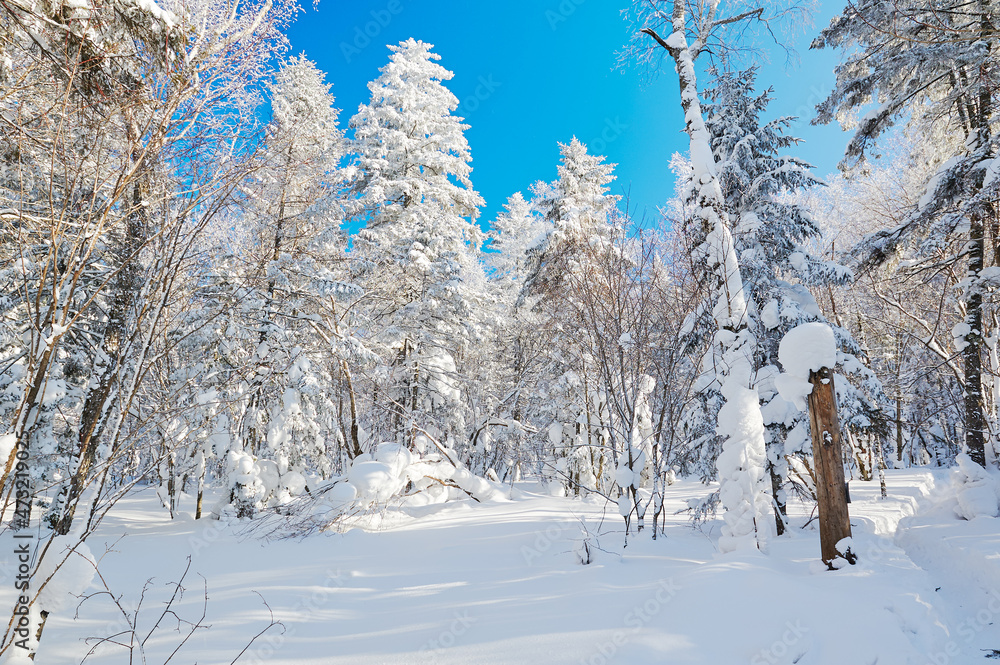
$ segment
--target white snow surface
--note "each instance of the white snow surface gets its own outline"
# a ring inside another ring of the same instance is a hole
[[[127,608],[134,606],[147,579],[152,578],[139,619],[140,638],[153,627],[190,555],[193,559],[182,600],[174,608],[184,620],[197,620],[207,593],[207,629],[199,630],[170,662],[228,664],[273,617],[278,621],[235,662],[280,665],[461,665],[618,663],[632,665],[757,663],[923,665],[932,662],[980,663],[984,649],[1000,647],[1000,524],[996,518],[959,519],[949,472],[888,471],[889,499],[878,499],[878,482],[852,482],[853,545],[860,563],[831,572],[819,563],[819,538],[807,506],[791,502],[791,535],[773,539],[766,555],[755,550],[718,554],[719,519],[693,530],[685,514],[674,514],[714,488],[683,479],[665,488],[666,533],[653,542],[647,529],[622,548],[621,520],[599,500],[549,497],[522,485],[510,501],[479,504],[471,500],[407,509],[387,509],[347,533],[326,532],[303,539],[259,541],[236,525],[209,520],[170,520],[150,490],[122,500],[88,542],[110,587]],[[85,601],[75,620],[76,599],[49,617],[36,663],[78,663],[91,647],[84,639],[121,630],[124,623],[106,594]],[[146,662],[162,662],[181,640],[174,621],[146,642]],[[125,650],[105,644],[86,660],[97,665],[127,664]],[[578,563],[586,537],[594,560],[589,566]],[[13,603],[13,584],[0,585],[0,602]],[[0,546],[13,551],[10,532]]]

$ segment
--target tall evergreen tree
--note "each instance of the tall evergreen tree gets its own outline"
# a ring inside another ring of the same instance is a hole
[[[616,453],[609,437],[611,424],[606,392],[600,380],[596,360],[590,352],[585,326],[579,315],[582,305],[577,284],[590,278],[600,257],[611,250],[612,220],[619,196],[608,194],[615,165],[606,163],[603,156],[589,154],[585,145],[574,137],[568,144],[560,144],[558,179],[550,183],[538,182],[532,188],[532,205],[543,225],[525,252],[524,278],[519,301],[525,317],[533,322],[533,335],[541,334],[546,342],[535,359],[540,365],[536,390],[541,397],[536,408],[537,427],[547,436],[548,455],[555,461],[554,471],[560,482],[574,492],[611,489]]]
[[[231,491],[221,504],[233,504],[237,516],[249,516],[258,509],[281,502],[304,487],[303,474],[308,471],[330,472],[326,440],[335,441],[337,431],[332,401],[336,393],[326,348],[312,325],[331,265],[342,257],[343,245],[340,229],[343,217],[339,206],[343,175],[339,164],[344,154],[344,142],[330,85],[312,62],[302,56],[285,60],[270,85],[272,114],[259,167],[250,186],[253,196],[243,227],[246,238],[240,251],[245,267],[242,274],[231,274],[224,262],[217,262],[215,280],[239,291],[216,300],[228,316],[233,296],[254,306],[242,308],[229,337],[243,344],[241,376],[233,376],[226,399],[241,402],[243,411],[234,418],[223,412],[212,414],[229,422],[234,429],[226,456]]]
[[[778,533],[783,533],[785,508],[784,487],[788,474],[786,456],[810,451],[808,419],[778,395],[773,381],[780,371],[776,353],[782,337],[795,326],[811,321],[827,322],[808,287],[825,287],[848,282],[852,275],[846,268],[813,255],[808,247],[822,236],[808,210],[790,196],[821,184],[804,161],[780,154],[800,141],[786,133],[794,118],[782,117],[765,123],[761,118],[771,100],[771,90],[755,93],[756,68],[741,72],[715,72],[714,85],[706,91],[706,121],[719,171],[722,192],[733,220],[734,238],[747,293],[749,325],[758,341],[756,350],[754,384],[760,396],[767,443],[767,464],[775,503]],[[879,402],[884,399],[880,383],[858,358],[863,352],[847,330],[834,325],[841,351],[837,370],[852,377],[858,386],[843,380],[838,383],[842,420],[847,430],[884,432],[884,419]],[[719,392],[719,381],[712,371],[722,350],[713,345],[702,366],[707,370],[699,388],[709,396]],[[699,404],[717,404],[719,400],[705,396]]]
[[[483,337],[480,322],[486,299],[485,275],[478,257],[483,234],[475,222],[483,201],[470,182],[471,156],[464,132],[468,127],[455,113],[459,101],[443,84],[454,75],[436,62],[441,58],[431,51],[432,45],[410,39],[390,48],[390,62],[380,70],[380,76],[368,85],[372,97],[351,120],[359,177],[356,184],[358,213],[367,223],[354,239],[354,249],[368,274],[361,280],[373,305],[373,326],[388,358],[389,370],[378,387],[381,406],[391,417],[381,425],[384,436],[412,443],[420,428],[456,442],[463,441],[469,412],[463,393],[461,366],[472,344]]]
[[[581,256],[580,247],[606,242],[610,235],[610,215],[620,197],[608,194],[610,183],[614,180],[613,171],[616,165],[606,163],[603,156],[589,154],[586,146],[574,136],[569,144],[559,144],[561,159],[557,169],[558,179],[552,183],[537,183],[533,188],[532,205],[549,225],[547,231],[528,251],[528,275],[524,288],[524,295],[549,291],[558,291],[564,280],[566,271],[574,269],[574,260]]]

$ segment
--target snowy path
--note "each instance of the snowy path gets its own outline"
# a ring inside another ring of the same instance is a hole
[[[100,567],[112,590],[134,604],[146,579],[155,577],[139,620],[143,636],[156,621],[169,590],[164,583],[178,578],[190,553],[194,558],[180,617],[197,619],[203,599],[199,574],[207,578],[209,629],[198,632],[171,663],[230,663],[251,637],[269,624],[262,597],[285,628],[273,627],[236,662],[282,665],[593,663],[651,664],[656,663],[848,665],[986,662],[980,649],[1000,645],[997,625],[984,624],[968,643],[960,636],[961,620],[988,604],[985,592],[964,608],[947,595],[951,584],[960,595],[991,581],[998,571],[996,524],[959,523],[945,515],[908,517],[933,484],[928,473],[906,471],[890,474],[890,499],[879,501],[877,483],[852,483],[852,514],[860,565],[829,573],[818,563],[818,535],[798,528],[772,545],[769,555],[718,555],[711,535],[691,527],[685,515],[669,516],[666,538],[635,537],[622,555],[618,518],[611,512],[601,528],[602,502],[539,497],[483,505],[456,503],[417,519],[396,517],[393,525],[377,532],[354,531],[264,544],[239,538],[208,521],[169,522],[146,495],[126,500],[90,542],[97,556],[123,532],[129,533],[105,557]],[[86,601],[76,622],[66,615],[51,618],[38,662],[78,663],[89,648],[83,638],[121,630],[107,596]],[[950,568],[929,545],[948,529],[951,549],[963,543],[954,530],[964,526],[979,552],[993,548],[975,569]],[[147,645],[148,663],[161,663],[179,640],[178,632],[158,631]],[[669,488],[667,507],[672,512],[708,490],[698,483],[680,482]],[[601,549],[590,566],[577,563],[581,518]],[[122,650],[104,646],[88,663],[128,663]],[[949,644],[960,652],[947,656]]]
[[[947,486],[932,490],[919,514],[901,521],[895,540],[916,563],[928,571],[935,581],[941,610],[948,618],[946,625],[948,639],[928,658],[929,662],[941,665],[948,663],[985,662],[984,658],[1000,658],[1000,519],[982,517],[969,521],[955,519],[955,499],[946,495]]]

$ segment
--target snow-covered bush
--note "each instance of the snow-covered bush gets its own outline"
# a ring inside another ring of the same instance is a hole
[[[280,525],[274,528],[283,534],[297,534],[318,529],[338,528],[354,523],[352,519],[380,513],[392,508],[404,509],[443,503],[456,500],[493,501],[507,500],[507,493],[499,483],[476,476],[458,461],[454,450],[444,447],[424,435],[417,435],[412,449],[397,443],[383,443],[373,447],[372,451],[354,458],[342,476],[332,478],[320,484],[289,504],[288,517],[279,519]]]
[[[967,453],[961,453],[956,457],[957,467],[952,473],[952,478],[957,500],[956,513],[963,519],[970,520],[980,517],[997,517],[1000,513],[1000,472],[987,470],[975,463]]]

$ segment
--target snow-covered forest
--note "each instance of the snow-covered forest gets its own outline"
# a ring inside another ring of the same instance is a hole
[[[511,192],[500,214],[487,220],[448,60],[418,36],[389,45],[367,101],[349,113],[339,108],[330,79],[306,54],[293,55],[286,32],[300,9],[295,0],[3,0],[0,21],[0,482],[0,604],[6,613],[0,663],[447,663],[966,664],[1000,657],[1000,176],[1000,10],[989,0],[856,0],[812,34],[812,47],[837,54],[836,83],[806,122],[841,125],[851,133],[838,175],[822,179],[800,154],[795,118],[775,115],[760,50],[783,47],[816,7],[803,1],[643,0],[621,3],[631,41],[621,45],[619,65],[671,80],[688,149],[663,156],[675,177],[656,193],[661,208],[639,215],[618,185],[615,164],[570,134],[558,147],[557,177]],[[833,557],[819,551],[835,504],[850,511]]]

